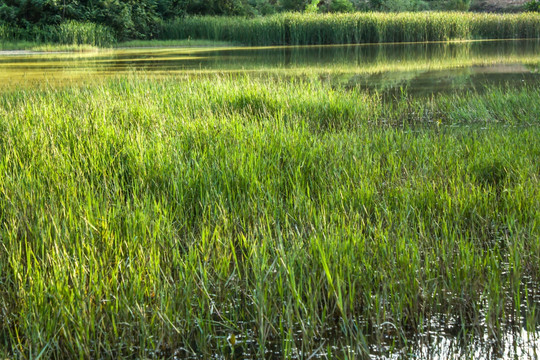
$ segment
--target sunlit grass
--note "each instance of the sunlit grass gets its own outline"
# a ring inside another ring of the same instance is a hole
[[[224,17],[188,17],[165,23],[159,36],[162,39],[205,39],[237,42],[250,46],[271,45],[347,44],[360,43],[441,41],[460,39],[499,39],[536,38],[540,37],[540,16],[536,13],[508,14],[488,14],[453,12],[424,12],[422,13],[363,13],[341,14],[308,14],[292,13],[256,18]]]
[[[540,248],[540,162],[540,91],[536,86],[517,89],[494,88],[464,96],[442,95],[421,99],[403,96],[392,100],[353,89],[334,88],[316,82],[233,79],[225,76],[198,80],[129,78],[93,85],[3,92],[0,97],[0,347],[10,356],[31,357],[43,352],[43,357],[147,357],[157,349],[165,356],[229,354],[231,334],[257,358],[273,347],[283,358],[325,350],[338,357],[345,346],[320,348],[322,341],[339,340],[359,354],[367,352],[365,335],[392,336],[399,344],[402,335],[423,330],[434,315],[496,335],[527,299],[523,289],[538,284]],[[520,283],[526,274],[534,283]]]
[[[519,39],[540,37],[540,15],[536,13],[506,14],[485,14],[461,12],[381,13],[361,13],[333,14],[283,13],[271,16],[249,18],[200,16],[184,17],[162,24],[156,40],[134,40],[123,43],[122,47],[159,46],[208,46],[238,44],[250,46],[350,44],[362,43],[417,42],[482,39]],[[67,21],[57,26],[37,27],[26,29],[0,25],[0,45],[4,50],[29,43],[46,44],[56,43],[66,45],[88,45],[104,48],[114,46],[117,41],[113,31],[106,26],[85,22]]]
[[[18,28],[0,23],[0,48],[5,50],[11,47],[18,46],[17,51],[22,46],[51,46],[55,44],[71,46],[83,45],[87,45],[95,47],[109,47],[117,41],[112,30],[105,26],[88,22],[66,21],[58,25],[39,27]]]
[[[41,52],[95,52],[100,51],[98,47],[90,45],[68,45],[48,44],[43,45],[38,45],[31,48],[32,51]]]

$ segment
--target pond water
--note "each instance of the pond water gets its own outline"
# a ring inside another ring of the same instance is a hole
[[[226,74],[257,76],[301,77],[348,86],[355,86],[383,92],[406,88],[409,93],[426,94],[447,91],[478,89],[490,84],[502,84],[510,86],[521,86],[525,83],[532,84],[540,82],[540,40],[506,40],[502,41],[478,41],[468,42],[359,45],[241,48],[155,48],[121,49],[87,53],[58,53],[0,52],[0,87],[23,86],[47,83],[57,84],[88,81],[126,74],[142,74],[158,77],[181,75],[188,76]]]

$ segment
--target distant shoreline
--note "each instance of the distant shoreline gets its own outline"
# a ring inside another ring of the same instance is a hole
[[[162,24],[156,39],[150,40],[133,40],[118,42],[112,32],[95,24],[71,22],[61,26],[58,37],[47,41],[42,38],[17,40],[4,36],[0,41],[0,51],[10,51],[23,50],[41,52],[91,52],[114,48],[181,47],[236,46],[292,46],[429,42],[540,38],[540,13],[499,14],[460,12],[408,12],[392,13],[358,12],[343,14],[314,14],[286,13],[256,18],[212,16],[202,16],[186,17]],[[88,28],[88,34],[78,34]],[[55,32],[54,26],[50,31]]]
[[[235,43],[222,41],[202,40],[196,40],[186,39],[184,40],[136,40],[121,42],[109,47],[100,47],[88,45],[66,45],[47,43],[43,44],[30,42],[10,42],[0,43],[0,55],[28,55],[48,53],[61,53],[92,52],[105,51],[113,49],[133,49],[177,47],[193,48],[216,47],[237,47],[242,45]]]

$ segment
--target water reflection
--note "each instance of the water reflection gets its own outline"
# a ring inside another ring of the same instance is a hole
[[[403,356],[421,359],[445,360],[458,359],[537,359],[540,354],[540,337],[538,332],[529,332],[525,329],[505,333],[503,338],[496,340],[487,336],[482,338],[469,336],[453,337],[440,334],[427,334],[417,341],[412,343],[409,352],[405,354],[401,353],[385,357],[388,358],[402,358]]]
[[[138,73],[156,77],[214,75],[223,73],[256,76],[294,76],[325,81],[344,86],[356,86],[384,92],[406,87],[409,92],[423,94],[477,88],[492,84],[503,84],[511,86],[536,83],[540,80],[540,40],[492,41],[443,43],[284,47],[244,48],[171,48],[112,50],[97,53],[75,54],[62,54],[0,53],[0,87],[19,86],[48,82],[55,84],[85,81],[93,81],[113,76]]]

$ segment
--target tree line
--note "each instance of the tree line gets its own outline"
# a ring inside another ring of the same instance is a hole
[[[22,29],[39,28],[53,25],[59,25],[67,21],[90,22],[107,26],[112,29],[119,40],[132,39],[151,39],[158,33],[160,25],[166,21],[192,15],[226,15],[249,16],[270,15],[278,12],[293,11],[318,12],[342,12],[380,10],[385,11],[442,9],[441,8],[464,10],[468,8],[469,0],[280,0],[0,0],[0,23]]]

